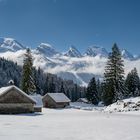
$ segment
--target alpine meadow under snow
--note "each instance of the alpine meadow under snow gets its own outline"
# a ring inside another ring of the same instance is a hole
[[[56,74],[60,77],[64,79],[72,80],[76,83],[83,86],[87,86],[88,83],[91,78],[91,77],[96,76],[94,77],[98,78],[102,79],[104,71],[104,68],[107,60],[108,54],[107,50],[105,48],[94,46],[88,47],[84,54],[81,54],[74,46],[70,47],[70,48],[67,52],[61,53],[57,51],[50,45],[46,43],[41,43],[36,49],[30,50],[32,51],[33,59],[33,64],[35,67],[39,67],[45,71],[51,73]],[[1,38],[0,41],[0,56],[5,58],[16,62],[20,65],[24,64],[23,63],[23,59],[26,47],[22,45],[17,41],[13,39],[9,38]],[[137,57],[129,52],[127,50],[123,49],[122,51],[122,55],[124,60],[125,70],[125,74],[128,74],[129,71],[135,67],[137,68],[139,75],[140,73],[140,59],[137,55]]]
[[[61,140],[114,140],[138,140],[140,139],[140,135],[139,131],[140,127],[140,116],[138,111],[134,114],[113,114],[101,112],[93,111],[88,111],[73,109],[43,109],[43,113],[41,114],[33,114],[11,115],[0,115],[0,121],[1,121],[0,125],[1,129],[0,134],[0,139],[5,140]]]

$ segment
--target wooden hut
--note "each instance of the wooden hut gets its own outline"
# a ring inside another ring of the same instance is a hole
[[[0,113],[8,114],[25,113],[30,113],[34,112],[34,106],[36,103],[35,101],[24,92],[17,87],[13,85],[11,86],[9,86],[0,88]]]
[[[63,93],[48,93],[43,97],[42,102],[43,100],[43,107],[54,108],[63,108],[69,105],[70,101],[70,99]]]

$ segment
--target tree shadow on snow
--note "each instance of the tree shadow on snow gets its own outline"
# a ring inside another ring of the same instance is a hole
[[[22,114],[13,114],[16,116],[31,116],[32,117],[44,115],[41,113],[24,113]]]

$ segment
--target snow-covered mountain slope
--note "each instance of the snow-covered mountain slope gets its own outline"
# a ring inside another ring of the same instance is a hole
[[[34,62],[34,66],[39,67],[45,71],[43,72],[47,72],[51,73],[56,74],[64,79],[69,79],[80,85],[86,86],[90,79],[94,76],[98,78],[103,78],[104,68],[107,60],[107,56],[105,56],[109,53],[104,49],[102,48],[93,47],[96,48],[94,53],[93,49],[92,50],[93,54],[97,54],[95,56],[93,55],[86,55],[80,56],[77,52],[76,55],[66,55],[62,53],[57,52],[51,45],[45,43],[41,43],[41,45],[32,51],[33,58]],[[0,57],[4,57],[10,60],[12,60],[16,62],[20,65],[22,65],[23,61],[24,54],[26,50],[20,44],[21,49],[19,48],[16,50],[12,51],[8,49],[4,51],[0,51]],[[125,65],[125,69],[126,75],[132,69],[135,67],[137,68],[139,75],[140,73],[140,59],[126,59],[125,57],[124,61]],[[8,46],[12,48],[13,44],[12,43]],[[1,43],[2,47],[4,43]],[[0,42],[4,42],[2,41],[0,41]],[[80,51],[75,51],[78,52]]]
[[[66,53],[64,53],[65,56],[72,57],[82,57],[82,54],[73,46],[72,45]]]
[[[9,51],[16,52],[16,51],[25,49],[26,48],[17,41],[11,38],[0,38],[0,52],[5,52]]]
[[[104,72],[104,68],[107,60],[106,58],[102,58],[98,56],[94,57],[84,56],[86,57],[79,58],[63,56],[47,57],[43,54],[36,53],[36,50],[33,50],[32,53],[34,62],[34,66],[42,68],[44,71],[45,72],[49,72],[55,74],[56,74],[64,79],[68,79],[72,80],[76,83],[81,85],[86,86],[90,79],[94,76],[95,76],[98,78],[102,78]],[[16,62],[21,65],[23,61],[23,57],[25,52],[25,50],[21,50],[14,53],[15,52],[10,52],[0,53],[0,56],[3,57],[7,58]],[[126,74],[132,69],[135,67],[138,69],[139,75],[140,73],[140,59],[138,60],[133,61],[129,60],[125,60],[125,70]]]
[[[107,57],[108,55],[108,53],[106,49],[101,47],[94,46],[90,46],[92,47],[89,47],[85,53],[86,56],[93,56],[94,57],[98,55],[102,57]]]
[[[137,60],[135,59],[140,59],[140,55],[134,55],[134,59]]]
[[[38,53],[43,54],[49,57],[51,57],[55,55],[59,55],[60,53],[55,50],[50,44],[45,43],[41,43],[37,48],[36,51],[37,49]]]
[[[121,52],[123,58],[126,59],[133,60],[134,58],[134,56],[129,52],[125,49],[124,48]]]

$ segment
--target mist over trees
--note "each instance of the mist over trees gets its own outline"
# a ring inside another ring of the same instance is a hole
[[[31,78],[33,83],[35,87],[35,93],[39,94],[44,95],[48,92],[59,92],[63,90],[64,90],[66,95],[73,101],[75,101],[81,97],[85,97],[85,92],[86,88],[84,87],[82,87],[76,84],[71,80],[64,80],[61,78],[60,78],[53,74],[48,73],[44,73],[42,69],[39,68],[37,69],[33,67],[32,70],[32,78]],[[17,63],[15,63],[12,61],[7,60],[3,58],[0,58],[0,87],[7,86],[9,81],[12,79],[17,87],[21,87],[23,78],[23,70],[22,66],[18,66]],[[32,92],[31,93],[32,95]]]
[[[71,101],[75,101],[80,98],[83,97],[87,97],[87,98],[91,104],[92,103],[96,105],[100,102],[102,101],[105,105],[108,105],[122,99],[127,98],[140,96],[140,79],[136,68],[132,69],[125,78],[124,75],[124,66],[122,57],[119,49],[117,45],[118,44],[114,44],[112,48],[112,52],[109,54],[105,69],[104,78],[103,80],[97,79],[94,77],[92,78],[87,87],[82,87],[76,84],[71,80],[64,80],[61,78],[56,76],[56,75],[48,73],[44,73],[42,69],[33,67],[32,62],[32,56],[30,50],[27,50],[25,56],[23,68],[22,66],[18,66],[17,63],[7,60],[3,58],[0,58],[0,87],[7,86],[9,81],[12,79],[14,82],[14,84],[22,89],[28,94],[37,94],[44,95],[48,92],[62,92],[66,94],[71,100]]]
[[[126,78],[123,76],[125,75],[124,70],[124,66],[123,62],[124,62],[122,58],[121,53],[116,43],[115,43],[112,48],[112,52],[109,54],[107,63],[106,64],[104,76],[104,80],[100,81],[99,79],[95,80],[94,76],[89,83],[87,89],[86,96],[89,102],[96,104],[100,102],[101,101],[106,105],[112,104],[118,100],[121,100],[127,98],[140,96],[140,79],[136,68],[135,68],[129,72]]]

